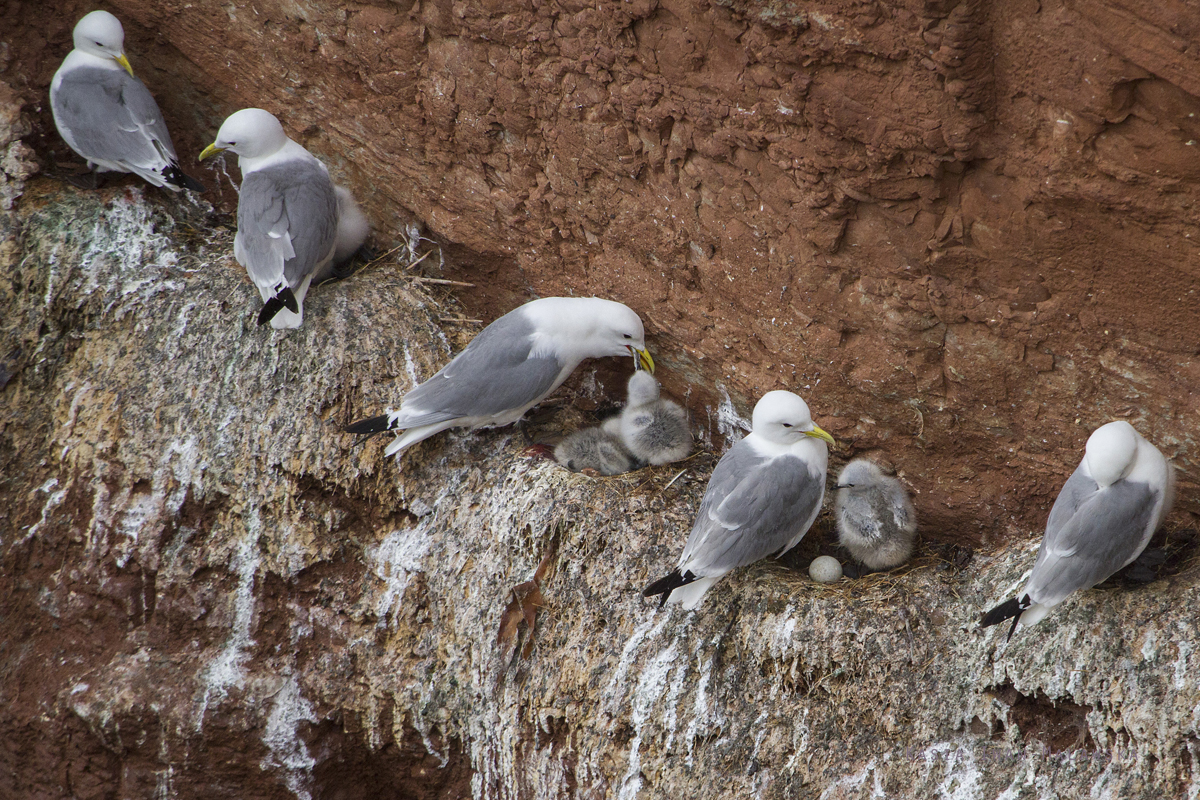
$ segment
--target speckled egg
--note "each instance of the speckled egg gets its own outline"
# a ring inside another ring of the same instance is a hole
[[[838,581],[843,575],[842,565],[836,558],[829,556],[819,556],[810,563],[809,572],[811,578],[820,583],[832,583]]]

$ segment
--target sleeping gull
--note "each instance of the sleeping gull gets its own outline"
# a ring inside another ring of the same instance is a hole
[[[897,479],[884,475],[877,465],[866,459],[856,459],[847,464],[838,477],[835,503],[839,542],[859,562],[871,570],[889,570],[905,562],[911,556],[916,525],[916,515],[905,489]]]
[[[662,465],[685,458],[692,452],[693,439],[688,424],[686,411],[676,403],[660,398],[660,385],[649,372],[638,370],[629,378],[627,403],[621,414],[606,421],[603,427],[610,434],[619,438],[629,452],[640,461],[653,465]]]
[[[651,372],[655,364],[646,350],[642,323],[638,315],[622,303],[596,298],[551,297],[531,301],[494,321],[477,335],[466,348],[431,378],[410,390],[401,400],[401,408],[347,426],[347,432],[364,434],[390,430],[407,431],[385,449],[389,456],[448,428],[509,425],[556,389],[584,359],[633,354]]]
[[[176,191],[182,188],[203,192],[204,186],[181,172],[176,153],[160,109],[144,84],[135,76],[124,52],[124,33],[120,21],[109,12],[97,10],[85,15],[73,29],[74,48],[54,75],[50,89],[51,108],[55,124],[61,136],[72,150],[87,160],[89,168],[99,171],[132,172],[154,185]]]
[[[1137,559],[1173,504],[1174,470],[1165,457],[1126,421],[1113,421],[1098,428],[1089,436],[1082,461],[1063,487],[1050,512],[1036,562],[1021,593],[985,614],[980,624],[985,627],[1013,618],[1009,639],[1018,626],[1033,626],[1074,591],[1093,587]]]
[[[601,428],[593,427],[579,430],[565,437],[554,449],[554,458],[573,473],[591,469],[602,475],[609,476],[627,472],[635,467],[634,458],[618,439]]]
[[[245,267],[265,302],[256,320],[260,326],[269,321],[274,329],[298,328],[303,321],[303,303],[310,285],[331,276],[337,253],[352,254],[366,237],[366,221],[348,193],[341,199],[323,163],[286,135],[280,122],[266,110],[251,108],[238,111],[223,121],[215,142],[201,151],[200,161],[226,150],[236,153],[243,176],[238,205],[238,229],[233,246],[236,259]]]
[[[800,541],[818,515],[824,494],[829,444],[834,444],[833,438],[813,422],[806,402],[789,391],[770,391],[759,400],[753,412],[751,433],[734,445],[718,463],[711,476],[695,522],[676,570],[649,585],[643,592],[644,596],[662,595],[660,606],[670,600],[689,610],[696,608],[709,588],[730,571],[773,554],[782,555]]]

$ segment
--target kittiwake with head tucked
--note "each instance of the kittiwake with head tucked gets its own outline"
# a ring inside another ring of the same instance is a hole
[[[1016,596],[987,612],[980,622],[985,627],[1013,618],[1009,639],[1018,627],[1033,626],[1073,592],[1097,585],[1138,558],[1171,508],[1174,495],[1174,468],[1157,448],[1141,436],[1127,421],[1114,421],[1097,428],[1086,442],[1084,458],[1062,488],[1050,512],[1035,564],[1022,590]]]
[[[56,127],[68,146],[87,161],[89,167],[99,172],[110,171],[136,174],[153,185],[176,191],[183,189],[203,192],[204,186],[181,172],[177,155],[161,111],[148,89],[135,75],[124,51],[124,30],[119,20],[107,11],[98,10],[85,15],[76,25],[73,32],[74,47],[53,77],[50,88],[51,109]]]

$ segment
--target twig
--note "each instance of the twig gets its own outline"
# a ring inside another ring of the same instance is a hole
[[[660,490],[659,495],[663,493],[677,480],[686,473],[687,469],[683,469],[677,474]]]
[[[420,276],[413,276],[411,280],[422,283],[428,283],[442,285],[448,285],[466,287],[473,287],[476,285],[472,283],[443,279],[431,278]],[[419,262],[413,262],[414,265]]]
[[[407,265],[406,265],[404,269],[408,270],[418,265],[419,264],[432,253],[432,250],[427,250],[427,251]]]
[[[482,324],[482,319],[473,319],[462,317],[451,317],[443,316],[438,318],[441,322],[467,324],[469,323],[474,324]]]

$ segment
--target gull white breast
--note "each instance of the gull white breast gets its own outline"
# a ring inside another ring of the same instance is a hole
[[[675,570],[645,588],[643,596],[662,596],[661,604],[676,602],[689,610],[697,607],[708,590],[728,572],[774,554],[781,555],[799,543],[816,518],[824,496],[829,444],[835,443],[831,436],[813,422],[807,404],[792,392],[776,391],[766,393],[754,407],[751,433],[734,445],[719,461],[710,478],[693,527]]]

